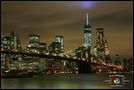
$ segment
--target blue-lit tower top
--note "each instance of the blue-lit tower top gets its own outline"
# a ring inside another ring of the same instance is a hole
[[[90,47],[91,49],[92,42],[92,38],[91,27],[88,21],[88,14],[87,12],[86,20],[86,24],[84,28],[84,47],[87,47],[85,48]]]

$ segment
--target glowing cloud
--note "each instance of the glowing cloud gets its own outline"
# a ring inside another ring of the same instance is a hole
[[[93,2],[89,1],[84,1],[82,2],[82,6],[84,9],[88,9],[93,6]]]

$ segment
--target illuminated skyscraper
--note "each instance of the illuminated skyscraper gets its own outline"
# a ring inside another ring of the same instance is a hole
[[[107,43],[105,43],[104,38],[104,28],[96,28],[96,32],[97,36],[96,34],[97,37],[96,42],[97,56],[98,59],[105,61],[105,53],[108,53],[108,50],[104,48],[107,47]]]
[[[26,48],[27,51],[34,52],[36,53],[39,52],[39,36],[35,34],[30,34],[29,37],[29,43],[27,47]]]
[[[87,47],[85,48],[90,47],[91,49],[92,41],[92,36],[91,27],[89,23],[88,22],[88,13],[87,15],[87,19],[85,20],[87,20],[86,24],[84,28],[84,47]]]
[[[105,47],[104,43],[105,45],[104,41],[105,43],[104,38],[104,28],[96,28],[97,32],[96,31],[97,37],[96,44],[98,51],[101,51],[99,52],[104,51],[104,45]]]
[[[84,27],[84,43],[85,51],[85,55],[86,59],[90,59],[90,58],[89,55],[90,57],[90,52],[92,44],[92,36],[91,27],[89,23],[88,22],[88,15],[87,13],[86,24]]]
[[[61,51],[64,52],[64,40],[63,36],[56,36],[55,41],[55,42],[59,42],[61,45]]]
[[[11,41],[10,45],[11,49],[20,49],[21,48],[19,36],[14,34],[14,31],[12,31],[10,35],[11,39],[10,43]]]
[[[13,50],[18,49],[16,50],[21,49],[21,46],[19,36],[14,34],[13,30],[10,35],[11,36],[4,36],[1,40],[1,48],[8,49],[15,49]]]
[[[34,47],[39,47],[39,36],[34,34],[30,34],[29,37],[29,44]]]

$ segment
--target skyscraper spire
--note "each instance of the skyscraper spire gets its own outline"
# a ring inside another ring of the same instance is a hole
[[[88,24],[88,12],[87,14],[87,26]]]

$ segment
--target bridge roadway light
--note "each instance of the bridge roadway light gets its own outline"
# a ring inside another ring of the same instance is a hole
[[[60,54],[57,56],[59,56],[63,57],[64,56]]]
[[[46,53],[44,54],[49,55],[49,52],[46,52],[48,53]]]
[[[66,56],[67,58],[71,58],[67,55]]]
[[[16,52],[19,50],[15,49],[15,53]]]
[[[96,63],[95,59],[94,62]]]
[[[73,59],[77,59],[77,57],[73,57]]]
[[[81,59],[85,61],[85,58],[83,58]]]
[[[52,54],[54,56],[58,56],[56,54]]]
[[[106,65],[106,63],[104,63],[102,64]]]
[[[1,51],[4,51],[3,47],[2,49],[1,47]]]

